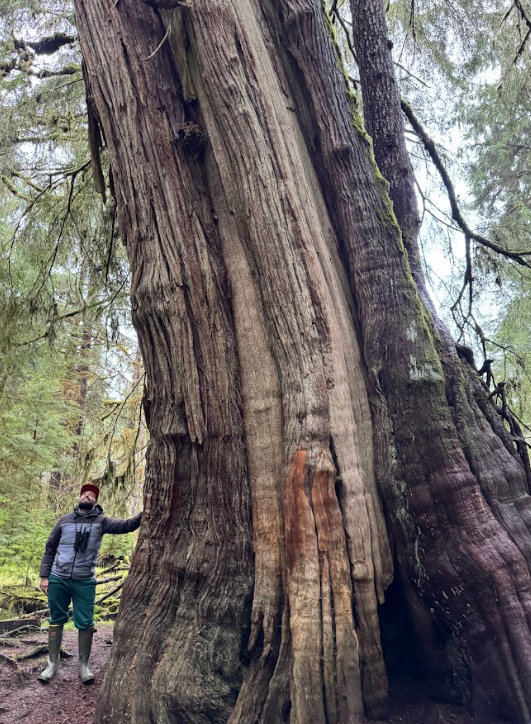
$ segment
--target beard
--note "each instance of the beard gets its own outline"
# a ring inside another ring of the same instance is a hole
[[[80,501],[78,505],[79,509],[83,510],[88,511],[92,510],[95,504],[93,502],[87,501]]]

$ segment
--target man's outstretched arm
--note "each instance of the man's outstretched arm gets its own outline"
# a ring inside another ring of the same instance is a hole
[[[105,534],[123,534],[135,531],[140,525],[142,513],[129,519],[118,519],[107,517],[105,517],[102,523],[102,532]]]

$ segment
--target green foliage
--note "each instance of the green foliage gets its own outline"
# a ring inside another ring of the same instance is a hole
[[[50,531],[50,527],[53,523],[53,512],[44,510],[35,504],[35,496],[29,490],[25,495],[18,495],[10,499],[3,496],[0,500],[3,506],[2,517],[0,521],[0,580],[27,584],[35,583],[34,573],[40,562],[45,543]]]
[[[117,233],[115,205],[108,192],[105,201],[95,192],[87,136],[85,91],[71,5],[47,0],[0,0],[0,470],[0,493],[5,501],[0,515],[0,580],[35,585],[45,540],[58,516],[73,508],[81,482],[101,478],[103,500],[108,514],[127,517],[141,508],[141,487],[146,433],[140,414],[143,375],[129,315],[127,258]],[[104,543],[104,550],[125,555],[131,551],[131,536]],[[107,162],[103,152],[102,165],[105,170]]]
[[[531,327],[531,290],[528,285],[521,285],[519,279],[517,283],[518,293],[513,294],[513,299],[508,306],[496,330],[494,352],[497,379],[507,381],[507,401],[513,411],[526,426],[531,426],[531,340],[528,332]]]

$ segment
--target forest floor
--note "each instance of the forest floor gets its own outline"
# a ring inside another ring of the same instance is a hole
[[[44,667],[46,659],[46,653],[34,658],[18,662],[18,670],[0,658],[0,724],[86,724],[92,724],[100,685],[109,654],[112,641],[112,624],[97,624],[90,664],[96,678],[95,685],[84,685],[79,682],[77,670],[77,630],[65,630],[63,638],[63,648],[72,655],[67,658],[62,658],[61,667],[55,678],[47,684],[38,681],[37,676]],[[0,653],[12,658],[22,653],[28,653],[43,644],[47,644],[47,633],[36,631],[9,640],[17,645],[6,647],[0,644]]]
[[[46,654],[19,662],[17,668],[1,658],[2,654],[11,658],[29,652],[47,642],[46,632],[31,632],[9,640],[13,642],[7,646],[0,644],[0,724],[88,724],[92,724],[99,690],[112,643],[112,624],[97,624],[97,632],[94,638],[91,660],[91,667],[96,676],[96,682],[90,686],[83,686],[77,679],[77,631],[64,631],[63,648],[72,655],[62,660],[61,670],[50,684],[41,684],[36,677],[44,666]],[[388,719],[380,720],[380,724],[474,724],[474,718],[462,708],[439,704],[430,701],[414,686],[403,684],[395,687]],[[503,724],[500,722],[493,722],[489,724]]]

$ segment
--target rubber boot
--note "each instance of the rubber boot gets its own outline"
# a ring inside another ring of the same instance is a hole
[[[92,627],[91,629],[79,630],[79,675],[80,679],[83,684],[90,684],[94,682],[94,675],[89,668],[88,663],[91,651],[94,630]]]
[[[48,631],[48,650],[49,648],[48,662],[46,667],[38,677],[40,681],[47,682],[51,681],[59,669],[60,663],[60,653],[62,641],[63,625],[59,624],[60,625],[50,625]]]

